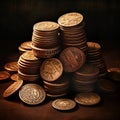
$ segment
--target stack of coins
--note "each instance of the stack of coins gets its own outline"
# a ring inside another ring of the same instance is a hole
[[[105,77],[107,73],[107,71],[104,59],[103,58],[102,52],[100,44],[99,44],[95,42],[87,42],[88,48],[87,58],[88,62],[94,65],[99,68],[99,77]]]
[[[63,46],[64,48],[69,47],[77,47],[82,50],[86,53],[87,49],[87,47],[86,40],[87,42],[86,33],[84,27],[85,27],[85,23],[83,19],[83,15],[79,13],[75,12],[69,12],[71,13],[67,13],[63,15],[58,18],[58,24],[60,25],[62,40],[63,38]]]
[[[73,74],[73,78],[72,80],[73,84],[73,88],[75,92],[89,92],[94,91],[95,87],[95,86],[99,72],[99,69],[97,68],[93,65],[89,63],[86,63],[83,67],[78,70]]]
[[[36,23],[33,27],[32,42],[32,48],[35,56],[39,58],[39,57],[42,58],[47,58],[52,57],[59,53],[60,51],[59,36],[59,25],[55,22],[47,21],[44,21]]]
[[[35,57],[33,53],[33,51],[28,51],[24,53],[20,56],[20,57],[18,61],[18,72],[19,78],[25,81],[36,81],[39,77],[39,72],[41,61],[41,60]]]
[[[21,54],[29,50],[33,50],[32,49],[31,45],[32,41],[26,41],[22,43],[21,44],[18,48],[20,53]]]

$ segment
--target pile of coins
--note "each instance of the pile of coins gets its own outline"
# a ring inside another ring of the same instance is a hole
[[[39,22],[34,25],[33,27],[32,42],[32,48],[35,56],[39,58],[47,58],[52,57],[59,53],[60,51],[59,36],[58,32],[59,34],[59,26],[56,22],[46,21],[42,21],[44,22]]]
[[[99,71],[99,77],[105,77],[107,73],[107,71],[104,59],[103,58],[102,52],[100,44],[99,44],[95,42],[87,42],[88,47],[87,56],[87,61],[92,64],[99,68],[100,73]]]
[[[41,61],[41,60],[35,57],[33,53],[33,51],[28,51],[24,53],[23,53],[20,57],[18,61],[18,72],[19,78],[25,81],[35,81],[39,79],[40,77],[39,72]]]
[[[79,13],[75,12],[70,12],[72,13],[67,13],[63,15],[58,18],[58,24],[60,25],[62,40],[63,40],[63,44],[64,48],[69,47],[77,47],[81,49],[82,51],[86,53],[87,51],[87,46],[86,41],[87,43],[86,33],[84,27],[85,27],[85,23],[83,19],[83,15]]]

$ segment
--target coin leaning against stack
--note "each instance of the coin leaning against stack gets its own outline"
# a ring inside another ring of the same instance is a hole
[[[60,52],[60,47],[59,36],[58,32],[59,34],[59,26],[56,22],[48,21],[41,21],[43,22],[39,22],[35,24],[34,24],[33,28],[32,41],[32,45],[31,45],[35,56],[39,58],[49,58],[54,56]]]
[[[86,33],[84,27],[85,27],[85,23],[83,17],[83,15],[79,13],[75,12],[69,12],[71,13],[67,13],[63,15],[58,18],[58,24],[60,25],[62,40],[63,38],[63,44],[64,48],[69,47],[77,47],[82,50],[86,53],[87,49],[87,47],[86,40],[87,42]]]
[[[24,53],[23,53],[20,57],[18,61],[18,74],[19,78],[25,81],[37,81],[35,80],[39,79],[40,75],[39,76],[39,72],[41,61],[41,59],[36,58],[33,53],[33,51],[28,51]]]

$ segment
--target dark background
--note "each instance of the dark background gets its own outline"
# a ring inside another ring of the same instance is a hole
[[[119,48],[120,34],[119,35],[120,27],[119,29],[120,15],[120,5],[118,1],[114,0],[2,0],[0,3],[0,54],[1,56],[5,56],[11,52],[17,51],[18,46],[23,42],[31,39],[32,34],[33,26],[36,22],[47,20],[49,20],[57,22],[58,17],[65,13],[70,12],[79,12],[83,14],[86,23],[86,27],[85,27],[87,35],[88,41],[95,41],[100,43],[103,47],[106,50],[107,46],[111,46],[110,48],[112,49]]]

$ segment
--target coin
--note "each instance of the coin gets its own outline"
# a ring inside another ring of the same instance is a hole
[[[40,74],[43,79],[47,81],[54,81],[58,79],[62,74],[63,70],[63,68],[62,64],[60,60],[56,58],[50,58],[48,59],[47,59],[44,61],[43,62],[41,65],[40,70]]]
[[[75,47],[69,47],[65,49],[60,53],[59,59],[61,60],[61,61],[63,65],[63,70],[66,72],[74,72],[80,68],[81,67],[82,67],[85,62],[85,59],[86,57],[83,51]]]
[[[17,61],[12,61],[14,62],[9,62],[4,65],[5,70],[9,71],[10,72],[17,72],[18,68],[18,66]]]
[[[74,97],[76,98],[74,98],[77,103],[83,105],[94,105],[100,102],[101,98],[98,94],[93,92],[88,92],[90,93],[79,93]]]
[[[44,87],[42,87],[37,84],[25,84],[24,87],[23,85],[19,91],[19,96],[21,100],[25,103],[29,105],[36,105],[41,103],[45,100],[46,96],[46,94],[43,88]]]
[[[12,84],[4,91],[3,96],[4,98],[8,97],[12,95],[17,91],[19,90],[23,83],[23,80],[18,80],[20,81],[17,81]]]
[[[20,47],[26,50],[31,50],[32,49],[31,46],[32,41],[26,41],[22,43],[21,43]]]
[[[10,76],[10,74],[6,71],[0,71],[0,80],[5,80],[9,78]]]
[[[12,74],[10,78],[11,78],[11,80],[15,81],[19,81],[19,78],[18,73],[13,73],[15,74]]]
[[[61,99],[57,99],[52,102],[52,107],[58,110],[70,110],[74,108],[75,108],[76,104],[76,102],[74,100],[65,98],[59,98]]]

